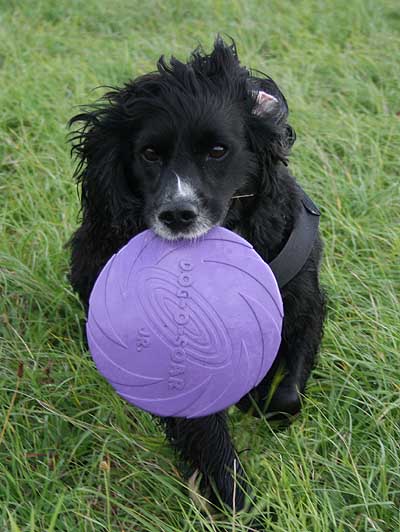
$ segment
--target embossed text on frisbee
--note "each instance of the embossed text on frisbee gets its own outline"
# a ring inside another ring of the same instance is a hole
[[[179,263],[180,272],[178,278],[177,296],[179,303],[178,307],[174,315],[174,319],[177,329],[176,346],[170,353],[171,362],[169,370],[168,387],[172,390],[182,390],[185,385],[185,364],[187,356],[185,349],[188,341],[185,332],[185,327],[190,319],[188,300],[190,296],[190,287],[193,282],[192,273],[193,265],[190,261],[182,260]]]

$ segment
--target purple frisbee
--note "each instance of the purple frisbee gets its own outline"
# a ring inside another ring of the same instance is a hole
[[[235,403],[259,383],[271,367],[280,345],[283,309],[280,293],[272,271],[247,241],[227,229],[216,227],[195,241],[181,240],[172,241],[164,240],[148,229],[135,237],[110,259],[98,277],[90,297],[87,334],[90,351],[99,371],[122,397],[137,406],[156,415],[192,418],[208,415],[222,410]]]

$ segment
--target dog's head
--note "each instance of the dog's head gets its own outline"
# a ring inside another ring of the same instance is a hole
[[[197,237],[216,225],[223,224],[236,207],[232,199],[239,194],[267,193],[273,189],[277,164],[284,163],[294,138],[293,132],[286,122],[288,110],[284,97],[274,82],[268,77],[256,78],[239,62],[234,44],[227,46],[219,37],[210,56],[197,49],[187,64],[172,58],[168,65],[162,57],[155,72],[141,77],[107,94],[103,102],[74,117],[70,123],[83,122],[83,127],[73,135],[73,149],[80,158],[77,173],[82,183],[84,213],[90,216],[101,218],[116,227],[127,226],[135,220],[136,226],[152,228],[157,234],[168,239]]]

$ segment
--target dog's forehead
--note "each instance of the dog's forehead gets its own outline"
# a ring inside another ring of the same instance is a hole
[[[179,139],[183,141],[203,141],[207,138],[211,143],[215,140],[232,137],[241,138],[244,128],[244,117],[240,109],[236,108],[233,102],[228,100],[224,101],[220,98],[200,97],[189,97],[184,94],[178,94],[173,100],[169,94],[164,99],[162,93],[154,103],[154,106],[149,106],[142,117],[139,138],[144,139],[152,139],[153,143],[157,143],[157,139],[164,142],[167,138],[171,142],[175,142]]]

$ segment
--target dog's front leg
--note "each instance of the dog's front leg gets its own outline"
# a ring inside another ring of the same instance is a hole
[[[289,290],[286,301],[284,298],[285,314],[282,342],[276,359],[271,369],[261,383],[240,401],[237,406],[243,411],[252,411],[253,415],[267,414],[270,419],[288,421],[301,410],[301,398],[305,391],[307,381],[313,368],[320,345],[325,311],[325,300],[323,292],[319,288],[318,279],[315,273],[303,272],[289,286]],[[274,382],[279,382],[275,390]],[[283,374],[281,381],[279,374]]]
[[[297,286],[292,287],[292,294],[296,294],[296,302],[285,306],[286,319],[284,323],[283,337],[278,359],[286,375],[280,383],[267,404],[261,406],[267,413],[278,412],[290,415],[297,414],[301,408],[301,397],[305,391],[307,381],[314,366],[321,340],[325,313],[325,297],[318,285],[318,279],[311,272],[303,272],[297,281]]]
[[[217,504],[218,496],[225,504],[238,510],[242,508],[244,502],[243,471],[240,465],[228,430],[225,412],[194,419],[176,418],[165,418],[166,435],[183,459],[203,474],[203,483],[202,488],[208,487],[215,488],[218,494],[211,495],[211,501]]]

